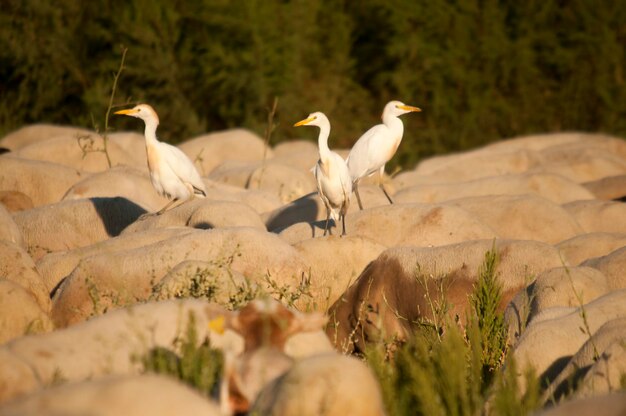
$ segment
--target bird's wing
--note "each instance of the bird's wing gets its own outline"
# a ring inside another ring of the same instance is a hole
[[[335,170],[341,184],[344,195],[350,195],[352,192],[352,182],[350,174],[346,163],[343,159],[339,154],[333,152],[332,156],[334,160]]]
[[[193,163],[182,150],[167,143],[159,142],[160,149],[162,150],[164,160],[180,180],[188,183],[198,190],[206,194],[205,186],[200,176]]]
[[[343,203],[340,209],[341,214],[345,215],[347,211],[350,204],[351,195],[353,191],[353,184],[351,176],[347,165],[338,154],[337,157],[341,163],[339,171],[339,175],[343,196]]]
[[[326,207],[332,215],[333,210],[332,205],[325,191],[325,181],[326,179],[322,171],[319,161],[314,167],[313,172],[316,180],[319,198],[320,197]]]
[[[373,166],[372,165],[371,155],[376,153],[376,137],[384,132],[385,126],[383,125],[376,125],[365,132],[357,141],[351,150],[346,160],[353,181],[371,174],[377,171],[379,167]]]
[[[327,157],[326,162],[327,166],[324,166],[318,161],[315,172],[319,194],[329,209],[334,210],[336,215],[338,215],[338,209],[342,209],[346,202],[349,198],[352,191],[352,181],[346,163],[338,154],[331,152]]]

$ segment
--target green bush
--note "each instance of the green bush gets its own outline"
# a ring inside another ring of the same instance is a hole
[[[477,327],[479,336],[477,340],[481,348],[480,354],[482,365],[483,378],[490,380],[493,376],[494,372],[499,369],[503,362],[507,346],[507,329],[504,322],[504,316],[498,310],[502,302],[502,287],[497,278],[496,268],[498,259],[494,241],[493,249],[485,253],[484,261],[479,271],[479,278],[470,297],[471,311],[469,315],[475,319],[467,323],[470,328]]]
[[[199,343],[195,322],[195,315],[190,313],[187,329],[183,336],[175,340],[171,348],[158,347],[152,349],[144,356],[140,360],[146,372],[166,375],[182,381],[207,396],[215,394],[218,388],[223,366],[223,355],[221,351],[211,348],[209,339],[205,338],[203,342]]]
[[[51,122],[101,128],[114,73],[119,65],[121,44],[128,47],[127,65],[119,84],[119,103],[143,101],[153,104],[161,116],[160,136],[173,143],[206,131],[242,125],[262,134],[269,105],[279,97],[278,126],[273,143],[304,134],[313,139],[314,133],[294,131],[291,124],[317,109],[328,113],[333,127],[331,146],[351,146],[361,133],[377,122],[385,102],[393,97],[424,108],[422,113],[405,116],[406,137],[393,163],[407,166],[428,155],[470,148],[504,137],[537,132],[571,130],[602,131],[626,136],[626,86],[625,82],[626,2],[614,1],[598,2],[591,0],[526,2],[495,0],[440,1],[366,0],[357,2],[342,0],[251,0],[247,1],[203,0],[176,2],[161,0],[94,0],[90,2],[29,0],[5,0],[0,11],[0,135],[29,122]],[[137,129],[133,121],[120,118],[110,124],[119,129]]]
[[[384,345],[369,345],[365,357],[380,382],[386,407],[391,416],[410,415],[526,415],[540,406],[540,385],[537,377],[531,372],[525,373],[525,393],[521,392],[516,365],[513,359],[506,357],[506,330],[501,313],[496,310],[501,300],[501,289],[496,277],[497,253],[493,249],[485,254],[485,259],[479,271],[479,278],[470,297],[471,310],[464,328],[450,318],[445,322],[441,336],[433,336],[431,328],[423,326],[390,356]]]

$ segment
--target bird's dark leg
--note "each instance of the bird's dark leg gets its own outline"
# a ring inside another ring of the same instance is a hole
[[[342,235],[340,236],[346,236],[345,221],[345,213],[341,215],[342,225]]]
[[[162,209],[155,213],[155,215],[160,215],[164,212],[173,204],[178,201],[178,198],[175,198],[169,202],[168,203],[167,205],[162,208]]]
[[[328,231],[329,232],[330,232],[329,229],[330,211],[327,206],[327,215],[324,232],[323,236],[326,236]]]
[[[379,185],[379,186],[388,200],[390,204],[391,204],[395,203],[393,201],[386,190],[382,182]]]
[[[360,211],[361,210],[363,210],[363,207],[358,190],[358,183],[355,182],[353,185],[353,189],[356,196]]]
[[[390,204],[393,204],[393,202],[391,198],[385,188],[383,182],[384,174],[384,170],[385,166],[384,165],[380,168],[379,175],[379,186],[388,200]]]

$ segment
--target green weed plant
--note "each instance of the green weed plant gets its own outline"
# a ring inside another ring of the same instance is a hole
[[[221,351],[211,347],[208,337],[201,342],[199,341],[195,322],[195,315],[190,313],[187,327],[185,333],[174,341],[171,348],[158,347],[150,350],[141,360],[145,372],[161,374],[175,378],[194,388],[206,396],[216,395],[223,366],[223,355]]]
[[[524,374],[526,389],[524,394],[520,393],[517,368],[514,360],[507,356],[506,339],[507,334],[502,315],[498,310],[502,294],[497,278],[497,257],[495,247],[486,254],[470,299],[470,310],[467,314],[467,321],[463,327],[458,320],[446,319],[440,329],[441,335],[433,336],[433,326],[420,326],[414,334],[390,356],[383,345],[370,345],[366,351],[365,358],[379,380],[388,412],[390,416],[411,415],[469,416],[474,415],[526,415],[540,406],[538,378],[531,372]]]

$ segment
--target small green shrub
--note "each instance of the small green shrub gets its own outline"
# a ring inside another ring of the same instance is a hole
[[[198,336],[195,324],[195,315],[190,312],[187,328],[183,337],[173,341],[172,349],[160,347],[152,349],[141,359],[145,372],[149,372],[171,376],[178,379],[208,396],[214,393],[218,387],[223,364],[223,355],[221,351],[211,348],[209,339],[205,338],[201,344],[198,340]]]
[[[509,357],[502,371],[498,373],[493,384],[493,395],[489,403],[490,413],[499,416],[524,416],[530,414],[541,406],[540,385],[540,379],[532,369],[525,371],[523,375],[525,383],[525,393],[520,395],[520,386],[518,380],[518,372],[515,360]]]
[[[182,298],[186,298],[190,297],[195,298],[204,299],[208,301],[214,301],[220,291],[219,273],[219,269],[212,267],[196,267],[195,270],[188,270],[185,272],[184,279],[181,279],[181,284],[177,285],[173,290],[168,291],[166,285],[170,282],[162,281],[153,286],[151,298],[158,300],[169,297]]]
[[[507,329],[504,323],[503,314],[498,311],[502,298],[502,288],[497,278],[496,268],[498,260],[494,242],[493,248],[485,253],[484,261],[479,270],[479,276],[470,299],[470,303],[472,312],[469,316],[473,318],[468,323],[468,328],[477,325],[480,345],[482,349],[482,360],[483,376],[488,378],[503,364],[507,342]]]
[[[465,328],[449,317],[438,324],[419,326],[417,331],[390,356],[384,345],[373,344],[366,347],[365,358],[379,380],[387,410],[390,416],[411,415],[478,415],[483,414],[506,415],[524,415],[539,407],[539,379],[532,373],[525,374],[525,394],[521,394],[515,362],[510,358],[506,360],[506,329],[502,315],[497,309],[501,299],[501,289],[496,276],[497,257],[493,249],[486,253],[484,261],[479,271],[479,278],[470,297],[470,310]],[[437,336],[433,336],[433,328],[439,328]]]
[[[268,273],[263,276],[263,280],[266,285],[266,294],[269,295],[277,300],[282,302],[289,307],[296,308],[296,303],[306,297],[309,301],[314,300],[310,290],[311,286],[311,276],[303,274],[299,284],[296,288],[287,283],[282,285],[272,278],[270,274]]]
[[[418,264],[415,271],[415,279],[423,291],[425,300],[428,305],[430,315],[433,319],[423,318],[418,319],[417,323],[423,333],[428,330],[430,336],[434,336],[440,338],[444,331],[448,318],[451,305],[449,303],[447,299],[447,295],[449,280],[444,276],[439,276],[435,278],[426,275],[422,273],[420,265]],[[435,283],[434,285],[429,285],[429,280]]]

